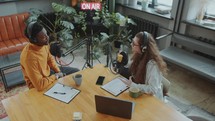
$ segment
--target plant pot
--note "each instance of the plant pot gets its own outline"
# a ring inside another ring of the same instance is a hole
[[[120,48],[120,47],[122,43],[122,42],[116,40],[115,42],[114,40],[114,47],[116,48]]]

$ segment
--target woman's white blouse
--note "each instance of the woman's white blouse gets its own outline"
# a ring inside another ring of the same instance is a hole
[[[150,60],[147,64],[146,77],[145,84],[137,84],[132,82],[131,85],[131,87],[136,87],[140,89],[143,93],[151,94],[163,101],[163,95],[162,82],[162,78],[163,78],[162,74],[159,69],[155,61],[154,60]]]

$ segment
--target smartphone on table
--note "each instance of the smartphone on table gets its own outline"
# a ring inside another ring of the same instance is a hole
[[[102,85],[105,78],[104,76],[99,76],[96,82],[96,85]]]

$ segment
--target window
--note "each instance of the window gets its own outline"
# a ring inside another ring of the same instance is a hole
[[[158,4],[167,5],[168,6],[172,6],[173,0],[157,0]]]
[[[215,4],[215,1],[210,1],[207,6],[206,14],[210,15],[215,16],[215,6],[214,8]]]

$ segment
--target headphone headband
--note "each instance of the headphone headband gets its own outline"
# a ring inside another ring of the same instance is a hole
[[[147,47],[149,39],[149,33],[145,31],[141,32],[143,37],[142,42],[141,49],[143,53],[144,51]]]
[[[32,38],[32,31],[33,25],[37,22],[32,22],[28,24],[27,29],[28,37],[31,38]]]

